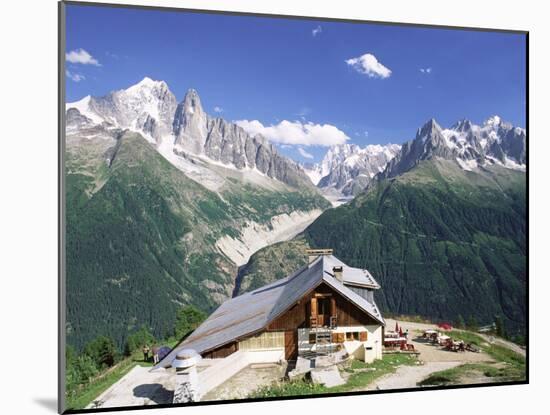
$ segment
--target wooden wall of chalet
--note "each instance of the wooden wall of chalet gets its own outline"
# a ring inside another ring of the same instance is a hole
[[[203,359],[204,358],[222,358],[226,357],[230,355],[238,350],[238,344],[237,342],[233,342],[226,345],[220,347],[211,351],[202,354]]]
[[[380,324],[344,297],[325,284],[321,284],[314,292],[307,294],[282,315],[280,316],[266,327],[266,331],[278,331],[295,330],[298,328],[305,328],[310,326],[311,302],[312,297],[316,294],[326,295],[330,293],[335,300],[337,319],[337,326],[354,326],[375,325]],[[238,343],[236,341],[207,352],[202,355],[205,358],[223,358],[228,356],[238,350]]]
[[[294,306],[266,327],[268,331],[293,330],[301,328],[309,327],[311,308],[311,298],[316,294],[331,294],[336,303],[337,326],[350,326],[373,325],[380,324],[364,312],[347,299],[325,284],[321,284],[313,293],[308,294],[300,299]]]
[[[286,312],[267,326],[267,331],[294,330],[298,328],[309,327],[309,313],[305,310],[309,310],[309,303],[313,294],[308,294],[300,299],[299,301]]]

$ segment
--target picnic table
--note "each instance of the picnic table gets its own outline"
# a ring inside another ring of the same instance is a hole
[[[401,347],[402,345],[406,345],[407,341],[408,340],[404,337],[385,337],[384,340],[384,346],[387,347]]]
[[[449,336],[445,335],[441,335],[436,338],[438,345],[444,345],[450,340],[452,340]]]
[[[450,351],[459,352],[463,352],[467,349],[465,345],[464,341],[453,341],[452,339],[448,339],[444,345],[445,349]]]
[[[438,331],[430,329],[423,331],[422,337],[428,339],[433,339],[433,338],[438,336],[439,335]]]

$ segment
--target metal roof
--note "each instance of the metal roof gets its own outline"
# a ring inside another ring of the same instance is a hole
[[[343,266],[343,280],[344,284],[349,285],[363,286],[368,288],[377,289],[381,287],[367,269],[355,268],[348,266],[337,258],[331,255],[323,256],[325,264],[325,269],[329,269],[332,276],[332,269],[336,266]]]
[[[364,278],[364,270],[349,267],[331,255],[324,255],[289,276],[257,289],[228,300],[221,305],[188,337],[160,361],[154,368],[169,367],[180,349],[193,349],[200,353],[208,351],[259,331],[288,309],[302,297],[323,282],[326,283],[372,317],[381,324],[386,325],[376,305],[371,303],[345,286],[347,278],[355,282],[359,277]],[[343,266],[343,284],[333,277],[333,266]]]

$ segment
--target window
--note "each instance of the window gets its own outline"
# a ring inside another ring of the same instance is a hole
[[[259,350],[268,349],[266,350],[284,348],[284,332],[280,331],[275,332],[264,332],[260,334],[250,337],[239,342],[239,350]]]
[[[359,341],[360,337],[360,336],[359,332],[346,332],[346,341],[355,341],[355,340]]]

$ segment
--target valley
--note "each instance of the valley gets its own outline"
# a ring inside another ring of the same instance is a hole
[[[241,276],[241,287],[256,287],[277,279],[269,270],[273,265],[293,263],[295,268],[303,265],[304,258],[284,256],[291,244],[298,241],[305,247],[331,247],[336,255],[354,266],[367,268],[376,276],[382,287],[377,299],[383,312],[414,314],[445,321],[470,320],[480,325],[492,323],[496,316],[502,316],[510,334],[522,336],[525,330],[527,269],[526,186],[525,164],[519,168],[507,162],[508,156],[502,154],[500,160],[479,153],[467,169],[460,161],[474,155],[474,147],[483,152],[477,140],[494,133],[493,124],[480,128],[472,127],[473,132],[464,148],[449,147],[443,137],[443,130],[432,120],[417,132],[416,139],[404,144],[400,152],[364,191],[347,204],[326,211],[294,241],[265,248],[251,257]],[[513,127],[496,125],[516,141],[521,141],[523,132],[515,130],[519,135],[509,135]],[[275,264],[265,258],[277,258]]]
[[[285,276],[306,262],[306,247],[328,247],[352,266],[368,268],[383,285],[378,300],[383,312],[425,315],[437,319],[471,319],[484,324],[502,314],[510,331],[521,335],[525,322],[526,250],[525,198],[526,132],[492,116],[482,127],[463,120],[445,130],[432,119],[419,129],[415,138],[401,145],[341,145],[330,148],[320,165],[304,166],[280,154],[276,146],[260,135],[252,136],[236,124],[206,115],[196,90],[189,90],[179,105],[165,83],[146,78],[138,84],[100,98],[88,97],[67,107],[66,175],[67,197],[67,341],[78,349],[99,335],[110,335],[121,348],[129,333],[146,324],[158,338],[170,337],[177,308],[190,303],[209,313],[226,299]]]

